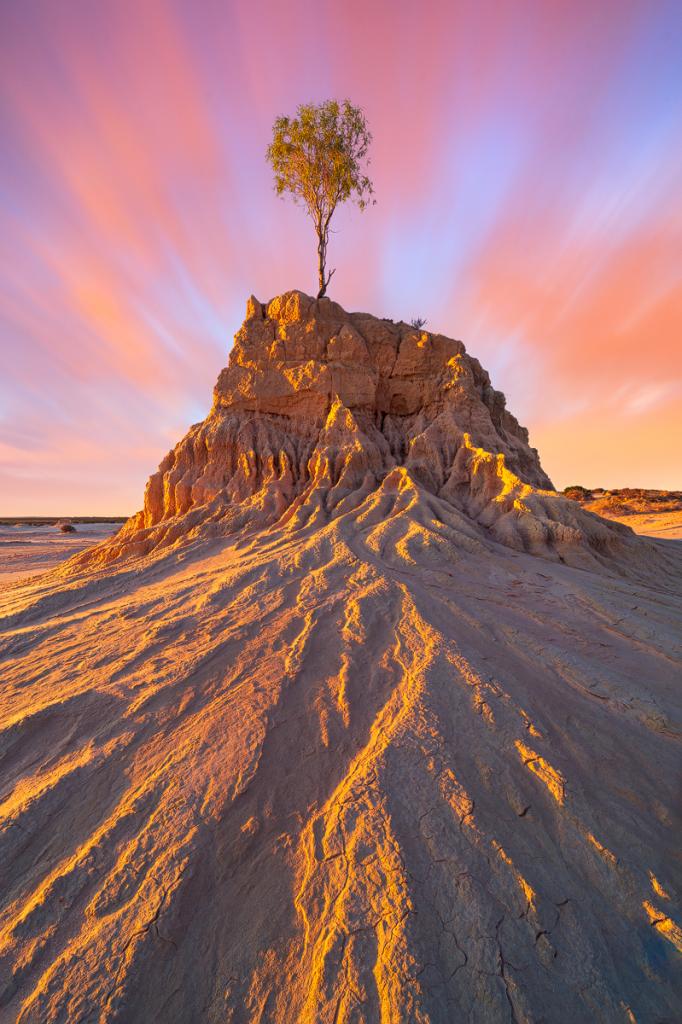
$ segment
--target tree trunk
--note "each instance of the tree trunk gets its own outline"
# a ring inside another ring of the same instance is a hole
[[[326,245],[323,233],[320,229],[318,232],[318,271],[319,287],[318,298],[324,297],[328,281],[325,279]]]
[[[332,210],[324,221],[316,224],[316,230],[318,238],[318,268],[319,290],[317,298],[321,298],[325,296],[327,287],[336,269],[332,269],[327,275],[326,270],[326,258],[328,242],[329,226]]]

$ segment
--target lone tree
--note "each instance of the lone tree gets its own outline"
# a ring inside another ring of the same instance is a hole
[[[318,241],[319,299],[324,295],[335,269],[326,274],[326,259],[331,219],[338,204],[351,199],[363,211],[372,201],[373,187],[362,166],[372,139],[362,110],[346,100],[341,104],[334,99],[318,104],[299,105],[295,118],[280,115],[273,125],[273,139],[267,150],[267,158],[274,170],[276,194],[291,193],[295,202],[304,206],[313,220]]]

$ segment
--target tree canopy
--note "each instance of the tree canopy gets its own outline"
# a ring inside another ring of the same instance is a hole
[[[363,210],[373,201],[373,185],[366,173],[367,154],[372,137],[361,109],[352,105],[349,101],[328,100],[318,105],[308,104],[299,105],[295,117],[281,116],[274,121],[272,141],[267,149],[267,158],[273,169],[277,195],[289,193],[295,201],[306,208],[313,221],[318,241],[318,255],[319,297],[323,296],[334,272],[326,273],[326,258],[331,219],[338,204],[349,200]]]

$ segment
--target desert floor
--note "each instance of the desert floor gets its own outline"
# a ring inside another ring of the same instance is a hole
[[[504,1021],[671,1021],[681,993],[676,968],[682,937],[674,909],[676,865],[674,841],[679,765],[679,599],[674,595],[680,541],[649,541],[648,552],[663,568],[651,581],[585,570],[501,547],[444,526],[445,506],[423,497],[410,516],[376,510],[359,531],[355,512],[303,529],[191,541],[140,560],[77,573],[61,570],[0,588],[0,661],[5,680],[0,746],[6,783],[0,846],[4,893],[0,921],[0,1024],[183,1023],[196,1020],[257,1021],[497,1024]],[[53,538],[66,553],[79,535]]]
[[[609,518],[628,526],[640,535],[661,539],[682,540],[682,511],[678,511],[655,513],[648,512],[620,516],[610,515]]]
[[[75,525],[76,533],[66,534],[53,525],[8,525],[0,523],[0,588],[11,581],[45,572],[75,554],[112,535],[119,527],[121,523],[84,523]]]

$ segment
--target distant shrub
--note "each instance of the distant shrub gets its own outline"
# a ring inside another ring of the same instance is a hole
[[[592,492],[589,490],[579,485],[573,485],[564,489],[564,496],[572,500],[581,501],[585,501],[592,497]]]
[[[416,329],[422,329],[427,322],[427,318],[416,317],[409,322],[411,326]]]
[[[62,533],[73,533],[77,531],[74,525],[68,522],[61,522],[56,524]]]

